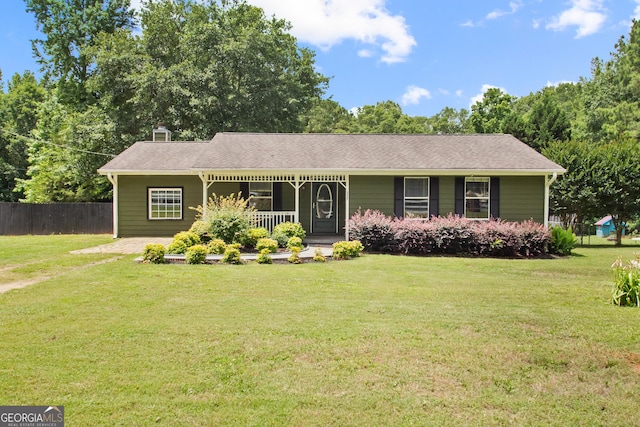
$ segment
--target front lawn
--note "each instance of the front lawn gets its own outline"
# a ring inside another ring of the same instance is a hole
[[[640,378],[639,309],[610,306],[611,264],[620,254],[629,259],[637,247],[582,247],[567,259],[512,260],[368,255],[351,261],[296,265],[135,265],[133,256],[80,269],[58,269],[52,279],[0,295],[0,405],[64,405],[68,425],[213,425],[636,425]],[[0,247],[9,255],[12,245],[46,246],[48,237],[29,240],[0,238]]]

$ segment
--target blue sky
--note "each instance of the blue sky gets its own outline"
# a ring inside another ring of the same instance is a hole
[[[468,108],[489,87],[499,87],[509,94],[523,96],[549,85],[589,77],[591,59],[597,56],[606,60],[620,36],[628,34],[632,19],[640,16],[640,0],[378,0],[248,0],[252,4],[293,23],[292,31],[302,45],[317,52],[316,63],[319,71],[332,78],[327,94],[347,109],[389,100],[399,103],[406,114],[431,116],[445,107]],[[5,83],[13,73],[40,69],[31,55],[30,39],[38,37],[33,16],[26,13],[23,0],[0,0],[0,7],[0,66]],[[138,7],[141,0],[132,0],[133,7]]]

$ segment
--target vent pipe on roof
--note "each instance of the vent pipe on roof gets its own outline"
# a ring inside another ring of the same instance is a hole
[[[168,130],[164,124],[160,123],[159,123],[157,127],[158,128],[153,129],[152,136],[152,141],[155,142],[170,142],[171,140],[171,131]]]

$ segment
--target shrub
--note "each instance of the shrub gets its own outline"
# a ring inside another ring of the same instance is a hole
[[[252,248],[256,247],[258,240],[264,238],[269,238],[269,231],[265,228],[260,227],[258,228],[251,228],[247,230],[245,234],[239,237],[239,241],[244,247],[248,248]]]
[[[201,205],[194,209],[198,212],[196,220],[208,224],[205,228],[212,238],[218,238],[223,240],[227,244],[239,241],[242,237],[246,235],[252,224],[252,213],[255,209],[248,205],[248,200],[244,199],[239,195],[232,194],[227,197],[214,195],[209,200],[205,210]]]
[[[333,244],[333,253],[332,258],[340,260],[344,260],[359,256],[363,249],[363,245],[359,241],[355,240],[356,241],[345,241],[337,242]]]
[[[185,256],[185,260],[187,264],[205,264],[206,262],[207,250],[207,246],[201,244],[197,244],[192,246],[187,249]]]
[[[286,247],[291,251],[293,247],[298,248],[302,249],[303,247],[303,243],[302,239],[296,236],[293,236],[288,239]]]
[[[624,265],[620,257],[612,266],[614,279],[614,283],[612,291],[612,303],[619,306],[635,306],[640,308],[640,256],[636,253],[636,259]]]
[[[318,247],[318,248],[315,249],[313,259],[314,262],[326,262],[326,258],[323,253],[322,249]]]
[[[211,235],[210,224],[202,220],[196,220],[192,225],[188,231],[193,233],[199,237],[201,243],[206,243],[211,240]]]
[[[242,264],[241,255],[239,250],[240,246],[239,244],[228,244],[222,258],[222,262],[230,264]]]
[[[260,253],[261,251],[265,249],[269,250],[270,253],[274,253],[277,252],[278,246],[278,242],[275,240],[267,238],[263,238],[259,239],[255,247]]]
[[[192,246],[201,243],[199,237],[195,233],[187,231],[183,231],[178,233],[174,235],[173,240],[169,246],[167,250],[169,253],[176,254],[183,254]]]
[[[572,251],[576,246],[578,242],[576,235],[572,231],[571,226],[566,230],[559,226],[554,226],[551,231],[551,252],[556,254],[563,255],[570,255]]]
[[[148,244],[144,247],[143,256],[143,262],[146,263],[158,264],[162,264],[166,262],[165,257],[166,250],[164,245],[160,244]]]
[[[207,244],[208,251],[210,254],[214,254],[218,255],[224,253],[226,249],[226,243],[221,239],[217,239],[217,238],[209,241],[208,246]]]
[[[303,241],[307,234],[300,223],[287,222],[283,222],[275,226],[273,230],[272,237],[275,240],[277,240],[280,247],[285,247],[290,237],[298,237]]]
[[[302,261],[299,256],[301,249],[300,247],[292,247],[291,250],[292,254],[288,257],[288,262],[294,264],[298,264],[302,263]]]
[[[266,248],[261,250],[257,257],[257,262],[260,264],[271,264],[274,262],[273,261],[269,254],[270,254],[270,250]]]
[[[359,240],[367,251],[388,251],[395,246],[395,234],[392,225],[392,219],[386,216],[379,211],[375,210],[366,210],[363,215],[359,209],[349,220],[349,240]],[[421,223],[421,221],[415,221],[415,223]]]

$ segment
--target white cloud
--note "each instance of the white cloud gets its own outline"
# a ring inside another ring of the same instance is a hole
[[[562,31],[571,26],[577,26],[576,39],[593,34],[599,31],[604,24],[607,18],[606,11],[603,5],[603,0],[571,0],[572,7],[564,11],[559,15],[553,18],[550,23],[546,25],[546,28],[555,31]]]
[[[475,25],[473,21],[469,20],[464,23],[460,25],[463,27],[467,27],[471,28],[475,27]]]
[[[274,15],[287,20],[292,23],[292,33],[300,40],[326,50],[348,39],[352,39],[382,49],[381,61],[388,63],[403,62],[417,44],[403,16],[391,14],[385,7],[386,0],[250,0],[251,3],[264,9],[268,16]]]
[[[496,86],[487,84],[483,84],[482,88],[480,93],[471,98],[470,103],[470,107],[477,103],[482,101],[484,97],[484,94],[490,89],[495,88],[499,89],[504,93],[508,93],[507,90],[501,87]]]
[[[420,100],[424,98],[428,99],[432,98],[430,92],[426,89],[413,85],[408,87],[406,91],[402,97],[402,104],[406,106],[407,105],[415,105],[420,103]]]
[[[443,95],[447,96],[451,94],[450,93],[448,90],[440,88],[439,90],[438,88],[438,92]]]
[[[515,14],[522,6],[522,0],[517,1],[513,1],[509,3],[510,10],[506,11],[499,9],[497,9],[489,13],[486,17],[486,19],[491,20],[499,18],[506,15]]]
[[[539,29],[539,28],[541,24],[541,20],[539,19],[534,19],[532,23],[532,27],[535,29]]]
[[[637,4],[636,9],[635,7],[634,13],[632,17],[633,19],[640,20],[640,0],[635,0],[635,1]]]
[[[369,58],[374,56],[375,54],[375,52],[371,50],[365,49],[361,49],[363,50],[358,51],[358,56],[364,58]]]
[[[457,90],[455,93],[457,97],[462,97],[463,95],[463,90]]]
[[[561,85],[562,84],[574,84],[577,82],[565,80],[564,81],[560,81],[556,82],[547,81],[546,87],[557,87]]]

